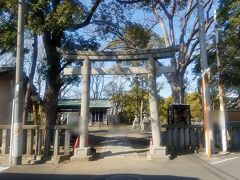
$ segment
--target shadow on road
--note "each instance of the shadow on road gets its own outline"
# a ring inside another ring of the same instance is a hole
[[[2,173],[4,174],[0,174],[0,179],[9,180],[16,180],[14,179],[22,180],[26,180],[30,179],[39,180],[47,179],[56,180],[66,180],[68,179],[73,180],[77,179],[75,180],[157,180],[161,179],[172,180],[196,180],[199,178],[191,177],[172,176],[170,175],[150,175],[130,174],[120,174],[100,175],[78,175],[72,174],[74,175],[58,174],[31,174],[11,173]]]

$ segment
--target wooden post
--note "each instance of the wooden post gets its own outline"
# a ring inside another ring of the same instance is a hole
[[[210,119],[211,103],[210,97],[209,84],[207,75],[206,71],[208,67],[207,47],[205,32],[205,22],[204,15],[203,10],[204,12],[203,5],[203,0],[198,0],[198,4],[197,5],[198,9],[199,23],[199,32],[200,52],[201,69],[202,77],[202,81],[203,95],[204,121],[205,133],[206,153],[209,159],[212,153],[214,153],[214,142],[212,128],[212,123]]]
[[[171,149],[173,145],[173,140],[172,142],[173,137],[172,133],[173,135],[172,131],[173,132],[171,127],[168,127],[168,145],[170,149]]]
[[[232,127],[232,139],[231,137],[232,141],[232,149],[235,150],[240,150],[240,142],[239,138],[240,134],[240,131],[239,127]]]
[[[192,150],[195,151],[196,147],[196,140],[195,133],[195,129],[196,128],[192,127],[190,129],[190,142]]]
[[[189,146],[190,138],[189,137],[190,131],[189,127],[187,127],[184,129],[185,143],[185,148],[187,149]]]
[[[179,129],[179,148],[180,150],[184,150],[184,146],[185,148],[184,143],[184,129],[185,128],[181,127]]]
[[[196,129],[197,135],[197,141],[198,139],[197,144],[198,148],[201,148],[202,147],[201,142],[201,136],[202,138],[201,130],[198,126]]]
[[[178,127],[174,127],[173,130],[173,145],[175,150],[178,150]]]
[[[225,115],[224,104],[223,93],[222,76],[222,72],[220,58],[221,54],[220,47],[219,37],[218,33],[217,20],[217,15],[215,10],[215,27],[216,45],[216,57],[217,61],[218,77],[218,86],[219,94],[220,112],[220,122],[221,132],[222,146],[222,150],[223,152],[227,152],[227,146],[226,129]]]

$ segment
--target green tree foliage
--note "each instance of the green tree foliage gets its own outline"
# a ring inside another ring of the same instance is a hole
[[[199,93],[195,92],[191,93],[187,93],[185,96],[185,102],[190,105],[191,117],[192,120],[200,120],[201,118],[201,105]],[[172,96],[170,96],[166,98],[161,98],[160,101],[159,109],[160,119],[162,123],[167,123],[167,115],[168,107],[173,103],[173,99]]]
[[[92,1],[92,4],[90,8],[86,7],[79,0],[49,0],[45,1],[31,0],[26,2],[25,15],[25,27],[27,31],[34,34],[38,34],[42,36],[46,55],[45,63],[43,69],[46,79],[46,88],[43,100],[44,109],[47,121],[50,124],[54,124],[56,120],[58,98],[60,90],[66,81],[67,80],[62,78],[62,69],[71,63],[65,62],[57,49],[75,50],[80,49],[86,50],[90,49],[95,50],[99,47],[96,42],[85,40],[77,30],[79,30],[89,25],[98,7],[102,2],[104,0],[98,0]],[[0,1],[0,44],[1,54],[10,51],[14,51],[16,42],[16,30],[18,2],[17,0],[12,0],[8,1]],[[77,31],[74,34],[73,31]]]
[[[240,43],[239,45],[240,33],[239,23],[240,19],[240,2],[237,0],[230,0],[232,1],[224,0],[219,0],[219,7],[217,19],[217,26],[220,36],[219,35],[220,41],[220,58],[222,70],[222,79],[224,91],[224,94],[233,93],[237,95],[239,100],[240,88],[240,70],[239,72],[240,64]],[[208,53],[208,62],[212,69],[212,78],[210,84],[210,88],[212,105],[212,109],[219,109],[218,90],[218,86],[217,65],[215,45],[216,40],[215,39],[215,35],[213,35],[212,38],[211,50]],[[196,75],[200,76],[200,60],[198,59],[195,64],[193,71]],[[225,101],[227,107],[232,108],[230,102],[229,104]],[[237,99],[232,100],[237,102]]]
[[[126,51],[133,50],[150,49],[163,47],[163,40],[155,33],[150,29],[147,28],[140,24],[136,23],[127,22],[126,26],[124,28],[121,36],[119,38],[119,36],[110,42],[107,48],[113,50],[122,50]]]
[[[2,54],[14,50],[16,45],[16,41],[17,33],[16,34],[17,28],[16,30],[17,24],[17,20],[16,22],[17,14],[17,6],[16,2],[12,0],[10,1],[5,1],[1,0],[0,3],[0,53]]]
[[[148,98],[149,100],[148,92],[143,90],[138,89],[137,87],[133,87],[130,91],[126,92],[122,92],[115,95],[113,95],[112,99],[113,103],[118,104],[118,109],[120,110],[121,120],[128,122],[130,118],[131,122],[132,122],[134,118],[134,114],[138,112],[139,112],[140,102],[140,97],[143,101],[143,106],[144,104],[143,110],[148,113],[149,113],[149,107]]]
[[[240,45],[239,41],[240,37],[240,4],[239,0],[229,0],[231,1],[224,0],[220,0],[219,3],[219,19],[218,17],[219,28],[221,31],[221,56],[223,67],[223,82],[225,86],[226,87],[230,90],[233,90],[239,94],[240,90],[239,88],[240,84],[240,70],[239,72],[240,64]]]
[[[190,105],[191,115],[192,120],[200,120],[201,118],[201,106],[200,97],[198,93],[196,92],[192,92],[194,93],[189,93],[185,95],[185,100],[186,104],[189,104]]]
[[[168,123],[167,122],[167,120],[168,116],[167,118],[168,113],[167,115],[168,107],[173,103],[173,99],[172,96],[170,96],[164,99],[165,98],[162,98],[160,99],[159,108],[158,107],[160,117],[160,121],[164,124]]]

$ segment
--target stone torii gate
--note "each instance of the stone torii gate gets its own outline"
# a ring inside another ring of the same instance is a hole
[[[157,49],[136,51],[124,52],[97,52],[89,51],[67,52],[62,52],[65,59],[70,60],[74,60],[83,61],[83,64],[81,68],[64,68],[64,75],[82,75],[82,97],[81,110],[79,122],[80,140],[79,147],[74,150],[74,154],[73,159],[79,159],[84,158],[91,159],[92,156],[90,147],[88,147],[88,129],[89,113],[90,91],[90,79],[91,75],[116,75],[139,74],[148,74],[149,86],[149,93],[150,115],[151,119],[152,139],[152,143],[150,146],[150,150],[148,154],[149,158],[164,157],[166,154],[166,148],[161,145],[160,124],[158,110],[158,102],[156,84],[156,76],[161,73],[170,73],[175,71],[175,67],[167,66],[160,66],[154,61],[160,59],[170,58],[174,57],[180,46],[175,46],[171,47]],[[117,64],[111,68],[91,68],[91,61],[140,61],[147,61],[147,67],[132,67],[124,68]]]

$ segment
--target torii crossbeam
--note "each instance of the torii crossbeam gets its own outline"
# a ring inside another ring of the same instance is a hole
[[[88,59],[94,61],[133,61],[146,60],[150,58],[159,59],[170,58],[174,57],[176,52],[179,50],[179,46],[174,46],[172,47],[168,47],[164,48],[147,50],[135,51],[126,51],[120,52],[122,51],[116,52],[105,52],[87,51],[68,52],[62,50],[63,58],[70,60],[79,60],[84,61],[82,60]]]

